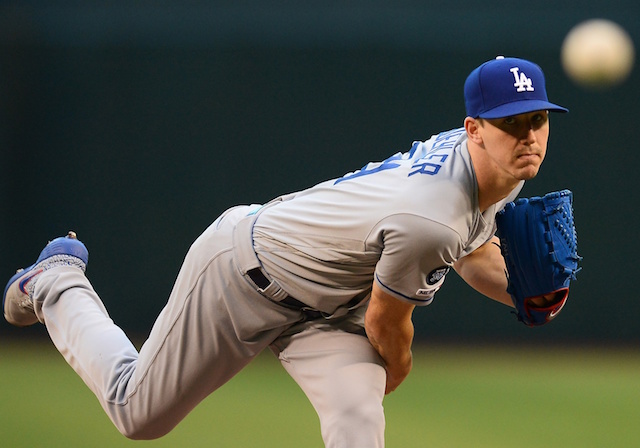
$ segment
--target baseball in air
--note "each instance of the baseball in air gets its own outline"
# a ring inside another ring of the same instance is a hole
[[[587,87],[604,88],[613,86],[622,82],[628,77],[634,65],[635,53],[633,42],[628,33],[619,25],[609,20],[601,19],[593,19],[581,23],[572,28],[565,38],[561,50],[561,59],[564,70],[568,77],[578,84]]]

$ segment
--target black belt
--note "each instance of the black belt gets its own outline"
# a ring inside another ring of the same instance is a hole
[[[285,299],[275,302],[293,309],[302,311],[308,319],[316,319],[322,317],[322,312],[313,309],[304,303],[288,295]],[[261,289],[265,289],[272,283],[264,274],[260,268],[255,268],[247,271],[247,274],[254,284]]]

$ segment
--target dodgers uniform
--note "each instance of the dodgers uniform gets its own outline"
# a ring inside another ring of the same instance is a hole
[[[168,301],[139,352],[109,318],[106,309],[81,270],[62,266],[42,272],[34,290],[35,314],[44,322],[57,348],[95,394],[108,415],[121,432],[131,438],[155,438],[167,433],[198,403],[231,378],[268,346],[309,397],[320,418],[323,440],[327,447],[382,447],[384,443],[384,415],[382,407],[385,385],[384,364],[365,336],[362,320],[373,282],[398,299],[420,306],[430,304],[453,263],[490,239],[495,230],[494,214],[521,191],[522,184],[506,198],[482,213],[478,210],[477,187],[464,129],[455,129],[413,144],[411,150],[308,189],[278,198],[265,205],[238,206],[226,211],[194,242],[186,257]],[[224,428],[224,422],[212,422],[213,427]],[[292,425],[296,416],[287,416]]]

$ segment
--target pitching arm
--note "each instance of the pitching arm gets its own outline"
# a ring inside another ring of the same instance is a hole
[[[372,289],[371,297],[365,317],[365,327],[368,339],[386,363],[387,381],[385,393],[389,393],[396,389],[408,375],[412,367],[412,354],[411,349],[414,333],[414,327],[412,321],[412,313],[415,306],[401,301],[381,290],[375,282]]]

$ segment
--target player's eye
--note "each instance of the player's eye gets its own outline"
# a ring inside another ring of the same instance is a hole
[[[546,111],[534,115],[531,119],[532,126],[539,127],[545,124],[548,119],[548,114]]]

